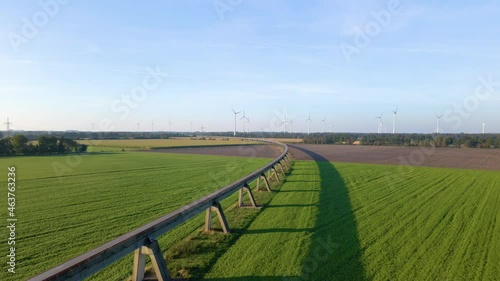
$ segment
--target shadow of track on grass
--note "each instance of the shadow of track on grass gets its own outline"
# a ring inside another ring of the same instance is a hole
[[[223,278],[209,279],[207,280],[216,281],[280,281],[289,280],[286,278],[298,278],[296,277],[288,277],[268,276],[241,276],[239,277],[229,277]],[[289,279],[292,280],[296,280],[294,279]],[[329,280],[324,280],[327,281]]]
[[[302,270],[302,275],[299,277],[285,277],[281,280],[369,280],[365,276],[363,265],[361,258],[361,251],[357,231],[357,224],[353,213],[347,188],[340,174],[332,163],[321,155],[303,148],[290,145],[290,146],[307,154],[315,161],[319,168],[321,183],[321,190],[319,200],[319,211],[316,219],[315,228],[309,252],[303,261]],[[263,279],[247,279],[250,280],[265,280]]]

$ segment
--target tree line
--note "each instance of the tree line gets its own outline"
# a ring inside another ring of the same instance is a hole
[[[0,156],[27,155],[64,154],[74,152],[81,153],[87,151],[87,145],[79,144],[74,140],[63,137],[64,136],[59,137],[42,135],[38,137],[36,144],[24,135],[18,134],[11,137],[0,139]]]
[[[426,146],[449,147],[492,148],[500,148],[500,134],[467,134],[463,133],[457,134],[387,134],[365,133],[314,133],[310,134],[302,133],[266,132],[248,132],[246,133],[238,132],[236,137],[302,139],[304,143],[319,144],[344,144],[349,145],[353,144],[368,145],[401,146]],[[25,131],[21,134],[26,136],[30,142],[38,140],[43,136],[62,138],[71,140],[88,139],[97,139],[101,140],[110,139],[167,139],[179,137],[209,137],[213,136],[224,137],[232,137],[234,132],[207,132],[203,133],[197,132],[190,133],[182,132],[95,132],[75,131],[53,132],[49,133],[45,131]],[[49,153],[47,148],[42,148],[41,152],[35,148],[35,154],[42,154],[53,153],[54,148],[52,147]]]
[[[367,145],[390,146],[420,146],[453,147],[460,148],[464,147],[471,148],[500,148],[500,134],[494,134],[420,134],[373,134],[351,133],[327,133],[325,134],[312,134],[304,137],[304,143],[319,144],[354,144]]]

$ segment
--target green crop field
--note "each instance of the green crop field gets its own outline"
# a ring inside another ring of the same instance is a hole
[[[163,236],[159,241],[174,276],[187,276],[209,280],[496,280],[500,273],[500,172],[419,167],[411,169],[395,166],[304,161],[297,161],[284,184],[271,193],[256,193],[258,203],[266,204],[259,210],[234,208],[235,196],[228,198],[223,204],[234,234],[200,233],[203,222],[203,214]],[[2,270],[0,280],[23,280],[106,242],[200,197],[265,164],[268,159],[132,152],[120,153],[93,153],[78,158],[67,156],[1,158],[0,163],[3,168],[13,164],[17,167],[18,268],[15,279]],[[133,258],[129,255],[90,279],[97,280],[124,280],[130,277]],[[0,212],[0,219],[6,220],[6,212]],[[8,232],[3,228],[1,235],[6,238]],[[7,252],[6,243],[0,248]],[[7,210],[3,201],[0,207]]]
[[[16,228],[17,270],[14,276],[2,269],[0,273],[0,280],[23,280],[83,253],[216,190],[226,184],[249,173],[267,163],[269,159],[206,156],[134,152],[130,153],[98,153],[83,155],[31,157],[22,157],[0,158],[0,165],[3,175],[0,181],[2,186],[6,186],[7,166],[15,166],[17,179],[16,202]],[[184,237],[203,224],[203,218],[194,219],[170,232],[159,242],[164,248]],[[129,257],[98,276],[100,280],[118,280],[127,278],[131,273],[131,258]],[[2,200],[0,218],[5,224],[7,217],[7,200]],[[1,263],[6,264],[8,249],[6,241],[0,248],[2,253]],[[9,234],[5,225],[0,232],[1,237],[8,237]],[[2,188],[2,198],[7,198],[7,188]]]
[[[79,143],[88,145],[90,146],[89,151],[97,152],[104,151],[106,152],[111,151],[132,150],[145,149],[160,148],[183,147],[206,146],[236,145],[254,144],[258,144],[258,142],[238,139],[225,139],[218,137],[211,140],[207,138],[207,139],[176,138],[174,139],[138,139],[116,140],[80,140]]]
[[[357,164],[333,164],[329,162],[297,161],[290,176],[268,205],[243,233],[236,243],[223,254],[205,276],[206,280],[400,280],[497,280],[500,275],[500,173],[491,171],[476,171],[436,168],[400,169],[396,166]]]

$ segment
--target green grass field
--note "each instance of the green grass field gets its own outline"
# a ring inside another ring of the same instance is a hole
[[[173,275],[209,280],[475,280],[496,280],[500,273],[500,173],[493,171],[467,170],[419,167],[412,170],[395,166],[304,161],[296,161],[285,183],[272,193],[257,193],[258,202],[266,204],[259,210],[234,208],[235,195],[223,202],[233,234],[202,234],[203,214],[158,239]],[[198,198],[263,165],[269,159],[258,159],[154,153],[122,152],[83,155],[80,161],[63,156],[4,158],[0,159],[2,169],[14,163],[18,169],[17,214],[19,221],[18,274],[13,278],[4,271],[0,272],[0,280],[23,280],[95,247]],[[92,280],[125,280],[131,275],[132,259],[130,255],[96,275]],[[7,205],[2,201],[0,218],[5,221]],[[61,177],[53,168],[55,162],[57,167],[66,166]],[[218,174],[212,173],[216,167],[223,171]],[[4,228],[0,235],[8,237]],[[2,251],[7,252],[5,243]]]
[[[0,158],[0,166],[4,174],[1,178],[1,185],[6,187],[7,167],[12,165],[17,168],[16,212],[17,222],[17,272],[14,277],[2,269],[0,273],[0,280],[23,280],[96,247],[104,243],[216,190],[226,184],[249,173],[267,163],[270,159],[205,156],[154,153],[87,154],[79,158],[72,156],[20,157]],[[194,219],[162,238],[161,245],[165,248],[184,237],[202,225],[203,218]],[[131,257],[100,274],[99,280],[118,280],[127,278],[131,273]],[[7,216],[7,200],[2,199],[0,217],[5,223]],[[2,264],[6,263],[7,243],[2,244]],[[8,237],[7,227],[2,227],[0,236]],[[2,188],[1,198],[7,198],[7,188]]]
[[[269,204],[227,252],[219,258],[204,279],[209,280],[423,280],[497,280],[500,275],[500,173],[489,171],[476,171],[433,168],[416,168],[413,172],[405,171],[400,174],[398,167],[390,166],[359,164],[333,164],[329,162],[297,161],[290,176]],[[388,180],[387,174],[399,175]]]

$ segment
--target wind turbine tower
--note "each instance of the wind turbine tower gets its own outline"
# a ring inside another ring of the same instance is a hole
[[[239,119],[244,121],[242,121],[243,125],[243,133],[247,132],[246,131],[245,128],[245,124],[248,120],[249,123],[249,119],[246,117],[245,112],[246,111],[243,111],[243,115],[242,118]]]
[[[137,130],[139,133],[140,129],[140,123],[136,123],[137,125]]]
[[[248,117],[246,121],[247,127],[247,131],[248,133],[251,132],[250,127],[251,122],[250,121]]]
[[[286,124],[290,122],[287,120],[286,113],[285,116],[284,121],[279,125],[284,125],[284,131],[282,132],[286,133]]]
[[[234,116],[234,134],[232,135],[236,136],[236,132],[237,120],[237,114],[241,113],[240,112],[236,112],[235,110],[231,108],[232,112],[233,110]]]
[[[95,123],[91,122],[90,124],[92,128],[92,131],[94,131],[94,127]]]
[[[312,121],[310,117],[310,113],[309,112],[309,116],[307,120],[306,121],[308,130],[307,133],[310,134],[310,125]]]
[[[377,126],[377,132],[380,133],[382,132],[383,126],[384,124],[382,120],[383,113],[382,112],[380,116],[377,116],[374,118],[378,119]]]
[[[392,112],[394,113],[393,118],[393,134],[397,133],[396,132],[396,121],[397,117],[398,107]]]
[[[170,121],[168,121],[169,125],[169,134],[171,132],[171,128],[172,122]]]
[[[482,133],[484,136],[485,132],[485,126],[486,124],[483,120],[482,125]]]
[[[324,123],[323,124],[322,132],[325,133],[325,127],[326,117],[325,115],[324,119],[320,120]]]
[[[437,120],[437,134],[439,134],[440,122],[440,120],[443,115],[440,115],[440,116],[436,114]]]

